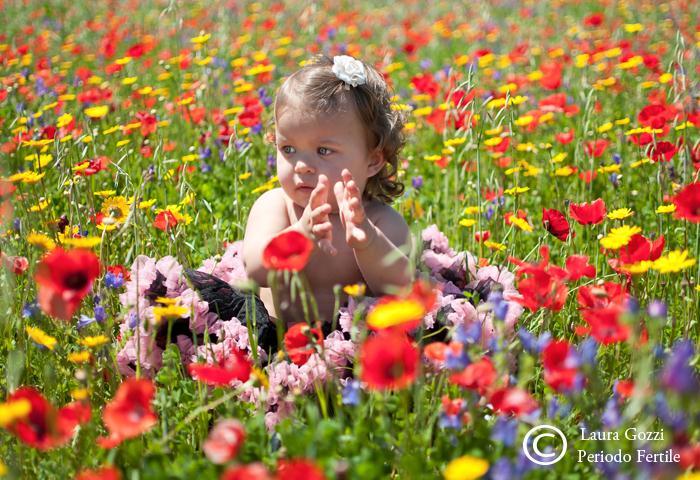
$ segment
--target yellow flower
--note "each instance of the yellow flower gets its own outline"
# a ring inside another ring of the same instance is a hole
[[[459,221],[459,225],[466,227],[470,227],[476,224],[477,223],[475,219],[469,218],[464,218]]]
[[[31,404],[26,398],[16,400],[2,403],[0,403],[0,427],[4,427],[26,417],[31,412]]]
[[[24,173],[23,179],[22,177],[21,181],[26,184],[31,184],[39,182],[44,176],[45,176],[46,172],[42,172],[40,173],[32,171],[27,171],[22,173]]]
[[[504,190],[504,193],[510,195],[515,195],[526,192],[531,188],[527,187],[519,187],[517,186]]]
[[[641,232],[641,228],[636,226],[628,226],[624,225],[617,228],[613,228],[605,237],[600,240],[600,243],[603,248],[611,250],[616,250],[628,244],[632,236]]]
[[[463,215],[472,215],[476,214],[480,212],[480,207],[478,206],[468,206],[467,208],[466,206],[463,212]]]
[[[342,289],[346,294],[355,297],[364,295],[366,290],[366,286],[362,283],[358,283],[351,285],[347,285]]]
[[[83,338],[78,341],[78,343],[86,347],[91,348],[98,347],[103,345],[109,342],[109,338],[104,335],[99,335],[95,336],[88,336]]]
[[[42,199],[38,204],[31,206],[29,210],[32,212],[37,212],[42,211],[48,207],[49,203],[49,201],[45,199]]]
[[[533,227],[525,220],[521,218],[513,216],[511,216],[510,219],[511,224],[512,224],[516,226],[520,229],[527,232],[531,232],[533,231]]]
[[[87,249],[95,247],[101,243],[101,237],[86,237],[74,238],[66,237],[61,240],[61,244],[77,248],[83,248]]]
[[[425,306],[420,302],[413,299],[399,299],[385,303],[381,303],[374,307],[369,313],[367,317],[367,325],[372,328],[377,329],[384,329],[419,320],[425,315]]]
[[[157,297],[155,300],[156,303],[159,303],[163,305],[174,305],[178,303],[179,297],[175,298],[165,297]]]
[[[138,204],[138,208],[141,209],[147,209],[154,205],[156,201],[155,199],[149,199],[151,200],[142,201]]]
[[[89,395],[89,390],[86,388],[78,388],[71,391],[71,395],[74,400],[81,401],[87,399]]]
[[[159,306],[153,307],[153,311],[154,321],[157,324],[161,323],[164,320],[176,319],[181,318],[190,313],[190,309],[186,307],[177,305],[169,305],[161,307]]]
[[[87,116],[93,119],[98,119],[103,117],[109,112],[109,106],[94,106],[86,108],[84,112]]]
[[[27,236],[27,242],[32,245],[42,248],[47,251],[53,250],[56,245],[52,239],[46,235],[42,233],[31,232]]]
[[[619,208],[608,213],[607,216],[610,219],[616,220],[620,220],[628,217],[634,214],[634,213],[631,209],[627,208]]]
[[[35,342],[49,349],[49,350],[53,350],[57,342],[57,340],[44,332],[44,331],[37,327],[26,326],[25,329],[30,338]]]
[[[670,213],[675,212],[676,208],[675,204],[670,204],[668,205],[661,205],[656,209],[656,213],[660,213],[661,214],[666,213]]]
[[[445,480],[474,480],[482,477],[489,470],[489,464],[486,460],[468,455],[466,455],[451,461],[447,466],[444,472],[444,476]]]
[[[108,197],[113,195],[117,192],[114,190],[102,190],[100,191],[95,191],[94,194],[96,196],[104,197]]]
[[[659,258],[653,262],[652,268],[660,273],[675,273],[693,266],[696,262],[696,259],[692,258],[688,258],[689,250],[674,250]]]
[[[115,197],[111,197],[105,200],[102,206],[101,212],[107,217],[111,217],[114,223],[119,224],[124,223],[129,212],[129,204],[124,196],[117,196]]]
[[[484,240],[484,245],[488,248],[492,249],[493,250],[502,251],[506,249],[506,245],[496,242],[488,240],[486,240],[485,242]]]
[[[90,352],[86,350],[86,351],[73,352],[69,353],[67,357],[70,362],[79,364],[82,363],[86,363],[90,360],[91,356]]]
[[[57,128],[61,128],[66,126],[73,120],[73,116],[69,113],[66,113],[58,117],[56,126]]]
[[[620,269],[631,274],[638,274],[645,273],[653,266],[653,261],[643,260],[637,263],[622,265]]]
[[[207,42],[211,37],[211,33],[207,33],[205,34],[199,35],[190,39],[191,42],[195,44],[203,44]]]

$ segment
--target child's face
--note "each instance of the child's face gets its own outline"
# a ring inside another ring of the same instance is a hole
[[[303,113],[299,106],[291,104],[278,111],[276,122],[277,174],[283,190],[300,207],[306,207],[311,192],[316,185],[320,174],[325,174],[330,182],[328,201],[336,212],[337,204],[333,191],[333,184],[342,180],[341,173],[344,168],[349,169],[360,191],[364,191],[367,180],[381,170],[384,163],[380,153],[369,153],[364,129],[360,119],[353,109],[328,116],[315,116]]]

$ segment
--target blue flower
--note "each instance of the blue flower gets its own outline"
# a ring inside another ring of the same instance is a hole
[[[76,326],[78,330],[80,330],[93,323],[96,322],[96,319],[92,317],[88,317],[87,315],[82,314],[79,319]]]
[[[344,387],[342,393],[342,403],[345,405],[358,405],[360,401],[360,382],[357,380],[349,380]]]
[[[513,445],[517,434],[518,421],[513,419],[508,419],[504,417],[499,417],[492,429],[491,436],[492,440],[500,442],[509,447]]]
[[[40,314],[40,310],[37,302],[35,300],[24,304],[22,311],[22,316],[25,318],[35,318]]]
[[[111,272],[107,272],[104,279],[105,280],[105,284],[108,288],[112,288],[116,289],[122,287],[124,283],[123,277],[124,276],[120,273],[115,274]]]
[[[95,320],[100,323],[103,323],[106,318],[106,313],[104,307],[100,305],[98,305],[94,307]]]

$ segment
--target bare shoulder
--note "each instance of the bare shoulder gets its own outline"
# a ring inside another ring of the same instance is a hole
[[[395,246],[400,247],[408,244],[410,240],[410,230],[407,223],[401,214],[389,204],[374,200],[368,203],[366,208],[367,214],[370,219],[378,229],[382,231],[387,238],[390,239]]]
[[[256,199],[249,212],[247,222],[245,237],[248,239],[260,240],[266,237],[269,237],[289,226],[289,218],[283,192],[281,188],[277,188],[265,192]]]

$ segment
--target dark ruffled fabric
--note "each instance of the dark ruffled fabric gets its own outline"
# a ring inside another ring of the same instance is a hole
[[[191,269],[186,269],[185,274],[194,288],[202,299],[208,303],[210,312],[215,312],[222,320],[227,321],[235,317],[245,326],[249,315],[252,324],[254,319],[258,334],[258,345],[266,352],[277,352],[277,340],[276,327],[272,320],[261,299],[255,294],[245,293],[213,275]]]

